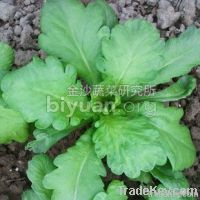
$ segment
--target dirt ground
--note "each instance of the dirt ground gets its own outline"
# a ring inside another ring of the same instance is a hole
[[[109,0],[109,2],[117,14],[121,22],[131,18],[145,18],[159,28],[162,37],[167,39],[176,36],[185,30],[189,25],[194,25],[200,28],[200,0]],[[42,4],[42,0],[0,0],[0,40],[9,43],[15,50],[16,55],[15,62],[15,66],[19,67],[29,62],[34,55],[38,55],[43,58],[46,54],[37,48],[37,38],[40,32],[39,23],[40,9]],[[24,150],[24,145],[15,143],[8,145],[0,145],[0,200],[18,200],[23,190],[29,187],[30,183],[27,179],[26,174],[27,162],[32,157],[31,153]],[[189,98],[176,102],[171,103],[171,105],[184,108],[185,114],[183,121],[190,128],[193,139],[197,149],[197,156],[198,158],[194,166],[185,172],[189,180],[192,187],[198,188],[200,193],[200,67],[198,67],[191,73],[197,78],[198,86],[194,93]],[[62,141],[52,149],[49,153],[52,157],[64,151],[76,141],[80,134],[78,131]],[[2,3],[6,3],[10,10],[9,12],[2,12]],[[105,182],[107,182],[114,176],[110,173],[108,177],[106,177]],[[126,181],[127,185],[133,184],[132,182]],[[116,177],[120,179],[124,177]]]

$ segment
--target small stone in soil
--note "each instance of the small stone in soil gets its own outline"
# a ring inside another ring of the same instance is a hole
[[[40,33],[41,32],[37,29],[34,30],[34,35],[38,36]]]
[[[200,8],[200,0],[196,0],[196,6],[199,10]]]
[[[16,27],[15,25],[14,31],[15,35],[19,36],[21,34],[22,30],[21,26],[17,25]]]
[[[19,11],[18,10],[15,14],[14,19],[18,20],[19,19],[22,17],[22,13]]]
[[[15,4],[15,0],[1,0],[2,2],[7,3],[11,5],[14,5]]]
[[[195,117],[200,111],[200,103],[198,98],[197,97],[193,97],[189,103],[189,104],[186,109],[185,118],[186,121],[189,122],[195,119]]]
[[[35,6],[33,5],[29,5],[25,10],[28,12],[32,13],[35,9]]]
[[[191,128],[191,130],[192,138],[196,140],[200,140],[200,128],[199,127],[195,127],[195,126]]]
[[[196,75],[199,80],[200,78],[200,67],[197,67],[195,75]]]
[[[34,17],[33,23],[36,28],[39,28],[40,24],[40,13],[37,11],[35,12],[34,13],[35,19]]]
[[[147,4],[153,6],[155,6],[158,2],[158,0],[146,0]]]
[[[0,2],[0,19],[4,21],[5,22],[10,20],[14,15],[16,11],[16,7],[7,3]]]
[[[10,186],[10,190],[15,194],[19,194],[23,192],[23,186],[20,184],[17,185],[13,184]]]
[[[187,104],[186,100],[184,99],[183,99],[179,102],[181,102],[181,107],[183,107],[184,108]]]
[[[31,24],[35,16],[33,15],[35,14],[29,14],[24,17],[20,19],[20,25],[23,27],[28,24]]]
[[[123,0],[119,0],[119,3],[118,3],[120,7],[125,7],[125,1]]]
[[[200,128],[200,113],[198,113],[195,118],[196,125]],[[200,132],[199,133],[200,135]]]
[[[17,52],[16,50],[15,57],[15,65],[20,66],[27,64],[32,58],[34,55],[37,55],[37,52],[33,50],[24,51],[20,50],[18,50]]]
[[[3,29],[0,29],[0,41],[8,43],[13,39],[13,33],[14,35],[12,28],[13,27],[9,27],[7,30]]]
[[[132,1],[133,0],[125,0],[126,2],[125,1],[126,5],[131,5]]]
[[[35,45],[33,40],[31,36],[33,32],[33,30],[31,26],[30,25],[26,25],[26,27],[25,25],[21,33],[21,36],[20,41],[21,39],[20,46],[23,47],[25,49],[33,48]]]
[[[182,0],[180,6],[180,10],[183,14],[183,22],[186,23],[184,24],[188,26],[192,24],[193,24],[196,13],[196,9],[195,0]]]
[[[25,0],[24,3],[25,7],[26,6],[31,4],[31,1],[29,0]]]
[[[6,195],[0,195],[0,200],[9,200],[9,197]]]
[[[157,11],[158,25],[161,29],[165,29],[171,26],[177,22],[181,15],[180,12],[176,12],[171,4],[171,3],[166,0],[161,0],[159,3],[159,9]]]

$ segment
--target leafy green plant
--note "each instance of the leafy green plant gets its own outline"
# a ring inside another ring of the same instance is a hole
[[[49,55],[44,61],[35,57],[32,62],[20,69],[9,71],[13,58],[12,50],[6,45],[1,46],[0,68],[2,96],[0,126],[0,143],[8,143],[12,141],[24,142],[28,136],[27,122],[35,125],[33,134],[36,139],[28,143],[26,148],[38,154],[29,163],[27,174],[32,184],[31,189],[25,192],[21,198],[25,200],[127,200],[127,189],[123,182],[115,180],[109,184],[107,191],[101,178],[106,176],[106,171],[102,159],[106,158],[106,163],[113,173],[117,175],[125,174],[132,181],[138,181],[144,186],[149,187],[158,183],[158,189],[189,188],[188,183],[181,171],[192,166],[196,158],[196,152],[190,136],[189,129],[180,122],[184,111],[180,108],[166,106],[163,102],[175,101],[189,96],[196,87],[196,80],[191,76],[187,74],[192,68],[200,63],[200,30],[193,27],[189,28],[177,38],[170,39],[166,41],[160,39],[160,34],[153,25],[143,20],[130,20],[122,24],[119,24],[113,10],[102,0],[97,0],[86,5],[82,4],[79,0],[47,0],[42,9],[41,22],[42,33],[39,37],[39,45]],[[82,127],[90,127],[76,143],[64,153],[57,156],[53,162],[45,153],[57,142]],[[145,93],[146,88],[154,88],[161,84],[169,84],[165,88],[149,95]],[[84,80],[92,88],[92,92],[86,92]],[[164,198],[153,195],[144,197],[151,200]],[[169,197],[168,199],[194,199],[191,197]],[[129,86],[124,96],[121,91],[125,87]],[[90,109],[83,112],[82,108],[89,105]],[[133,93],[134,88],[139,88],[140,92]],[[73,94],[68,90],[73,88]],[[76,95],[77,90],[82,95]],[[95,88],[99,90],[94,94]]]

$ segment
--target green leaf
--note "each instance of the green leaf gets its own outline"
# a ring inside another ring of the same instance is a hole
[[[102,51],[104,58],[98,61],[98,67],[101,72],[105,74],[106,78],[112,81],[115,85],[124,84],[143,85],[154,79],[158,70],[160,69],[161,61],[162,60],[161,55],[164,48],[164,41],[160,41],[160,35],[157,29],[146,21],[142,20],[134,20],[132,21],[128,21],[124,24],[120,24],[114,27],[112,30],[110,38],[105,38],[102,43]]]
[[[165,189],[169,191],[172,190],[179,189],[179,191],[180,193],[182,189],[189,189],[189,185],[188,182],[182,173],[177,171],[172,171],[170,165],[164,165],[166,166],[158,167],[157,167],[151,172],[154,177],[159,180],[161,184],[158,187],[158,189]],[[161,196],[157,196],[155,195],[151,197],[149,197],[149,200],[194,200],[194,198],[189,196],[184,197],[180,195],[174,195],[174,197],[172,191],[172,196],[168,195],[168,197]],[[194,194],[195,196],[195,193]]]
[[[74,96],[70,94],[69,88],[75,88],[75,90],[81,90],[82,86],[81,86],[80,82],[76,82],[76,73],[73,67],[67,66],[65,70],[62,64],[59,60],[53,57],[48,57],[44,62],[38,58],[34,58],[32,62],[26,66],[17,70],[6,75],[2,81],[3,98],[8,105],[12,108],[18,111],[23,115],[24,119],[28,122],[36,122],[36,127],[40,129],[45,129],[53,125],[54,128],[58,130],[63,130],[70,125],[75,126],[79,124],[84,119],[88,118],[89,112],[81,112],[79,106],[87,103],[87,98],[86,96],[75,95]]]
[[[44,129],[46,130],[36,129],[33,134],[36,139],[36,140],[29,142],[26,147],[26,150],[32,151],[35,153],[45,153],[55,144],[63,138],[70,134],[73,129],[77,127],[70,127],[70,128],[60,131],[56,130],[52,128]]]
[[[70,127],[68,130],[64,129],[66,130],[59,131],[52,128],[44,129],[46,130],[37,129],[33,132],[34,136],[37,139],[30,142],[26,145],[26,150],[32,151],[35,153],[45,153],[55,144],[60,140],[72,132],[69,130],[73,129]]]
[[[14,60],[14,53],[12,49],[9,45],[0,42],[0,81],[4,75],[10,70]]]
[[[171,167],[168,163],[167,165],[161,167],[157,167],[151,172],[153,176],[161,182],[165,187],[170,189],[171,188],[188,188],[189,186],[187,179],[184,176],[181,172],[177,171],[172,171]]]
[[[196,86],[196,79],[191,76],[187,75],[188,76],[181,77],[178,81],[167,88],[163,90],[149,96],[137,96],[132,99],[135,101],[146,101],[144,100],[150,101],[163,102],[176,101],[180,99],[185,98],[191,94],[195,88]]]
[[[149,173],[145,172],[142,172],[140,176],[137,178],[133,180],[139,182],[142,184],[143,184],[143,183],[148,185],[149,184],[153,181],[152,178],[151,174],[148,172]]]
[[[111,28],[115,26],[118,22],[117,16],[116,15],[114,11],[105,0],[98,0],[94,1],[96,2],[96,7],[94,8],[98,9],[97,8],[101,10],[102,14],[104,17],[104,25],[106,25]]]
[[[126,187],[123,182],[117,181],[112,181],[108,187],[107,192],[102,192],[96,195],[94,199],[95,200],[126,200],[128,199],[127,196],[124,195],[124,191],[126,191]]]
[[[41,200],[33,190],[28,190],[24,192],[23,192],[22,196],[22,200]]]
[[[85,122],[81,124],[78,126],[71,126],[64,130],[60,131],[56,130],[52,128],[44,129],[46,130],[37,129],[33,132],[34,136],[37,139],[33,141],[32,141],[27,144],[26,149],[27,150],[33,151],[35,153],[45,153],[55,144],[62,139],[67,136],[75,130],[79,129],[80,128],[89,123],[89,121],[85,121]]]
[[[107,116],[103,116],[98,123],[99,126],[95,132],[93,138],[95,145],[95,149],[98,156],[100,158],[107,156],[107,161],[108,165],[115,174],[120,175],[123,173],[130,178],[135,178],[139,177],[142,171],[146,172],[150,171],[157,165],[163,165],[167,162],[167,158],[162,148],[159,144],[158,140],[159,136],[159,132],[143,117],[137,117],[133,118],[132,116],[128,117],[124,116],[118,116],[111,115]]]
[[[95,195],[103,190],[103,183],[100,176],[105,176],[106,174],[104,167],[101,161],[97,157],[95,153],[93,144],[91,140],[91,135],[93,131],[91,128],[86,134],[84,134],[74,147],[70,148],[67,153],[60,155],[55,159],[54,163],[58,168],[46,176],[43,182],[46,188],[53,190],[52,200],[59,200],[57,199],[67,200],[71,199],[76,200],[89,200],[93,199]]]
[[[89,3],[86,8],[79,0],[47,0],[42,10],[41,25],[42,33],[39,38],[39,43],[41,48],[45,50],[48,54],[53,55],[62,59],[65,63],[69,63],[77,68],[78,74],[83,78],[89,83],[97,83],[100,79],[99,73],[96,68],[96,59],[100,56],[101,46],[101,37],[97,34],[103,25],[108,25],[113,26],[117,21],[113,11],[108,6],[104,1],[99,0],[95,2]],[[52,16],[52,12],[54,13]]]
[[[153,127],[153,128],[159,132],[159,142],[166,154],[170,161],[172,166],[175,171],[184,169],[192,166],[195,161],[196,157],[196,153],[195,148],[192,141],[189,130],[187,127],[179,123],[184,114],[183,110],[175,107],[166,107],[160,103],[155,103],[145,102],[141,104],[137,104],[139,105],[135,106],[140,108],[136,110],[138,112],[139,116],[143,116]]]
[[[170,39],[166,42],[164,54],[163,52],[164,63],[158,74],[156,78],[153,82],[153,84],[156,84],[168,82],[174,77],[178,77],[187,74],[193,67],[198,65],[199,63],[200,65],[200,30],[196,28],[193,27],[189,28],[184,32],[177,38]]]
[[[2,97],[2,93],[0,89],[0,106],[6,106],[6,105]]]
[[[0,98],[0,105],[4,105],[4,102],[2,98]]]
[[[128,114],[128,116],[122,116],[114,115],[102,116],[98,123],[96,123],[97,130],[95,132],[93,138],[96,152],[99,158],[103,158],[107,155],[107,161],[108,165],[115,174],[120,175],[124,173],[130,178],[136,178],[140,176],[142,172],[149,172],[157,165],[164,165],[168,158],[173,166],[173,170],[182,170],[191,166],[195,160],[195,150],[189,131],[185,126],[180,124],[180,120],[183,115],[183,110],[176,108],[165,108],[163,104],[146,102],[139,104],[135,104],[133,112]]]
[[[8,108],[4,108],[4,107],[0,105],[0,128],[1,126],[0,133],[0,144],[6,144],[12,142],[13,140],[19,142],[25,142],[27,139],[29,134],[28,131],[28,126],[22,117],[21,114],[13,110]]]
[[[43,186],[43,182],[44,176],[54,170],[55,168],[52,161],[45,155],[37,155],[36,157],[35,155],[31,161],[29,161],[28,166],[27,175],[29,179],[32,183],[32,186],[31,186],[33,190],[40,199],[41,200],[47,200],[51,199],[52,191],[47,189]]]
[[[104,38],[102,45],[102,53],[104,58],[98,61],[98,69],[103,73],[106,80],[117,85],[122,84],[130,84],[138,86],[151,85],[168,82],[174,77],[178,77],[187,74],[192,68],[200,63],[200,30],[195,28],[190,28],[185,32],[180,35],[180,37],[168,40],[166,43],[160,39],[160,35],[153,25],[143,20],[134,20],[115,26],[112,30],[110,38]]]

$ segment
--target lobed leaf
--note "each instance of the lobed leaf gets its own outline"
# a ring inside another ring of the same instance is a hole
[[[142,183],[140,184],[144,184],[148,185],[153,182],[152,178],[152,174],[151,176],[150,172],[142,172],[140,176],[137,178],[133,180]]]
[[[60,131],[53,129],[52,127],[44,130],[38,129],[36,129],[33,133],[34,136],[36,140],[34,140],[28,143],[26,147],[26,149],[34,152],[35,153],[45,153],[55,144],[59,141],[73,132],[73,131],[78,129],[89,123],[89,120],[84,122],[78,126],[69,126],[67,129]]]
[[[114,27],[112,30],[110,38],[105,38],[102,43],[102,51],[104,58],[98,61],[98,68],[101,72],[105,74],[107,79],[111,80],[115,85],[124,84],[143,85],[153,80],[157,72],[160,68],[162,57],[161,59],[162,52],[164,48],[164,41],[161,41],[159,32],[149,23],[143,20],[129,20],[124,24],[120,24]]]
[[[136,96],[132,99],[135,101],[148,101],[163,102],[176,101],[180,99],[185,98],[190,95],[192,93],[196,86],[196,79],[191,76],[187,75],[182,77],[175,83],[165,89],[158,92],[149,96]]]
[[[90,3],[85,7],[80,0],[48,0],[43,7],[42,12],[41,23],[42,33],[39,38],[39,43],[41,48],[45,50],[48,54],[53,55],[62,59],[65,63],[69,63],[77,68],[78,74],[83,78],[89,83],[97,83],[100,79],[100,75],[96,68],[96,59],[100,56],[101,46],[101,37],[99,37],[99,31],[103,25],[107,25],[111,27],[117,22],[117,20],[113,10],[106,4],[104,0],[98,0],[94,2]]]
[[[159,142],[166,154],[171,163],[172,167],[174,171],[181,170],[192,166],[196,159],[196,151],[190,135],[190,131],[187,127],[180,123],[180,121],[184,114],[182,109],[174,107],[165,107],[162,103],[157,103],[149,104],[148,102],[144,102],[140,107],[138,114],[146,118],[151,125],[159,132]]]
[[[151,174],[157,179],[167,188],[188,188],[189,186],[187,179],[184,176],[181,172],[177,171],[172,171],[171,167],[168,163],[167,165],[161,167],[157,167],[153,170],[152,170]]]
[[[29,134],[28,130],[28,126],[27,124],[22,117],[21,114],[11,109],[3,107],[4,106],[0,105],[0,128],[1,126],[0,133],[0,144],[7,144],[13,141],[13,140],[19,142],[25,142],[27,139]],[[4,104],[3,102],[2,104]]]
[[[52,191],[47,189],[43,186],[43,180],[46,174],[47,174],[54,170],[55,168],[52,161],[49,158],[49,157],[43,154],[35,156],[34,156],[32,160],[30,162],[29,160],[28,166],[27,175],[32,184],[31,186],[36,195],[38,196],[40,200],[47,200],[51,199]]]
[[[103,183],[100,176],[105,176],[105,170],[103,165],[101,161],[97,157],[94,150],[94,147],[91,140],[91,135],[93,131],[92,129],[89,129],[80,139],[75,146],[70,148],[67,153],[60,155],[55,159],[54,164],[58,167],[54,171],[48,174],[45,178],[43,182],[46,188],[53,190],[52,200],[62,199],[63,200],[67,200],[71,199],[76,200],[88,200],[93,199],[95,195],[103,190]]]
[[[109,116],[105,116],[100,119],[99,126],[95,132],[93,138],[95,145],[95,150],[99,158],[107,157],[107,164],[115,174],[120,175],[123,173],[130,178],[135,178],[139,177],[142,171],[146,172],[150,171],[157,165],[164,165],[167,161],[166,155],[162,148],[158,143],[159,133],[145,118],[141,117],[133,118],[134,117],[116,116],[111,115]]]
[[[97,124],[97,129],[94,134],[93,139],[95,145],[95,149],[98,156],[100,158],[107,156],[107,161],[108,165],[115,174],[120,175],[124,173],[130,178],[136,178],[140,176],[142,172],[149,172],[157,165],[163,165],[167,162],[167,158],[169,159],[174,170],[182,170],[191,166],[195,160],[195,149],[188,129],[179,123],[183,113],[182,109],[172,108],[165,108],[162,104],[156,103],[152,104],[147,102],[141,104],[135,105],[135,111],[127,116],[123,116],[113,115],[103,116]]]
[[[14,52],[10,46],[4,43],[0,42],[0,81],[6,73],[10,70],[14,60]]]
[[[83,120],[88,118],[89,113],[84,113],[80,111],[79,106],[80,105],[87,103],[87,96],[74,95],[74,96],[69,93],[69,88],[73,88],[78,89],[83,88],[79,82],[76,82],[76,73],[72,67],[68,66],[64,68],[61,62],[57,59],[53,57],[48,57],[44,62],[38,58],[34,58],[32,62],[26,66],[10,73],[3,78],[2,82],[3,98],[8,105],[12,108],[18,111],[23,115],[24,119],[28,122],[36,122],[36,127],[40,129],[46,129],[52,125],[55,129],[59,130],[63,130],[70,125],[75,126],[79,124]],[[73,110],[70,108],[76,108]]]
[[[126,200],[128,199],[126,195],[124,195],[124,191],[126,191],[126,187],[123,182],[115,180],[116,181],[112,181],[108,187],[107,192],[102,192],[97,194],[93,200]]]
[[[33,190],[28,190],[24,192],[23,192],[22,196],[22,200],[41,200],[36,194]]]
[[[182,76],[186,74],[194,67],[200,64],[200,30],[195,28],[189,28],[177,38],[170,39],[166,42],[160,39],[160,35],[154,26],[146,21],[138,19],[136,20],[130,20],[123,24],[119,24],[113,28],[110,37],[104,38],[102,45],[102,50],[103,58],[98,61],[98,68],[104,75],[104,83],[111,83],[117,85],[129,84],[138,86],[153,85],[169,82],[172,78]]]
[[[153,82],[153,84],[156,84],[168,82],[174,77],[177,77],[182,76],[186,74],[191,71],[192,68],[200,64],[200,30],[194,27],[190,27],[177,38],[170,39],[166,42],[165,49],[163,55],[163,61],[162,68],[160,69],[156,78]]]
[[[149,200],[194,200],[194,198],[189,196],[182,196],[180,193],[182,189],[189,189],[189,185],[188,182],[182,173],[178,171],[172,171],[170,165],[164,165],[166,166],[158,167],[157,167],[151,172],[154,177],[159,180],[161,184],[158,187],[158,189],[165,189],[169,191],[170,189],[175,190],[179,189],[179,194],[177,194],[177,196],[173,195],[172,190],[171,193],[171,197],[169,192],[169,194],[167,197],[160,195],[161,196],[155,195],[149,197]],[[163,195],[165,195],[164,193]]]
[[[70,127],[70,128],[60,131],[56,130],[52,128],[44,129],[46,130],[36,129],[33,133],[36,140],[34,140],[28,143],[26,147],[26,150],[29,150],[34,152],[35,153],[45,153],[55,144],[60,140],[71,133],[71,132],[74,128]]]
[[[6,104],[3,99],[2,97],[2,93],[0,89],[0,106],[6,106]]]

